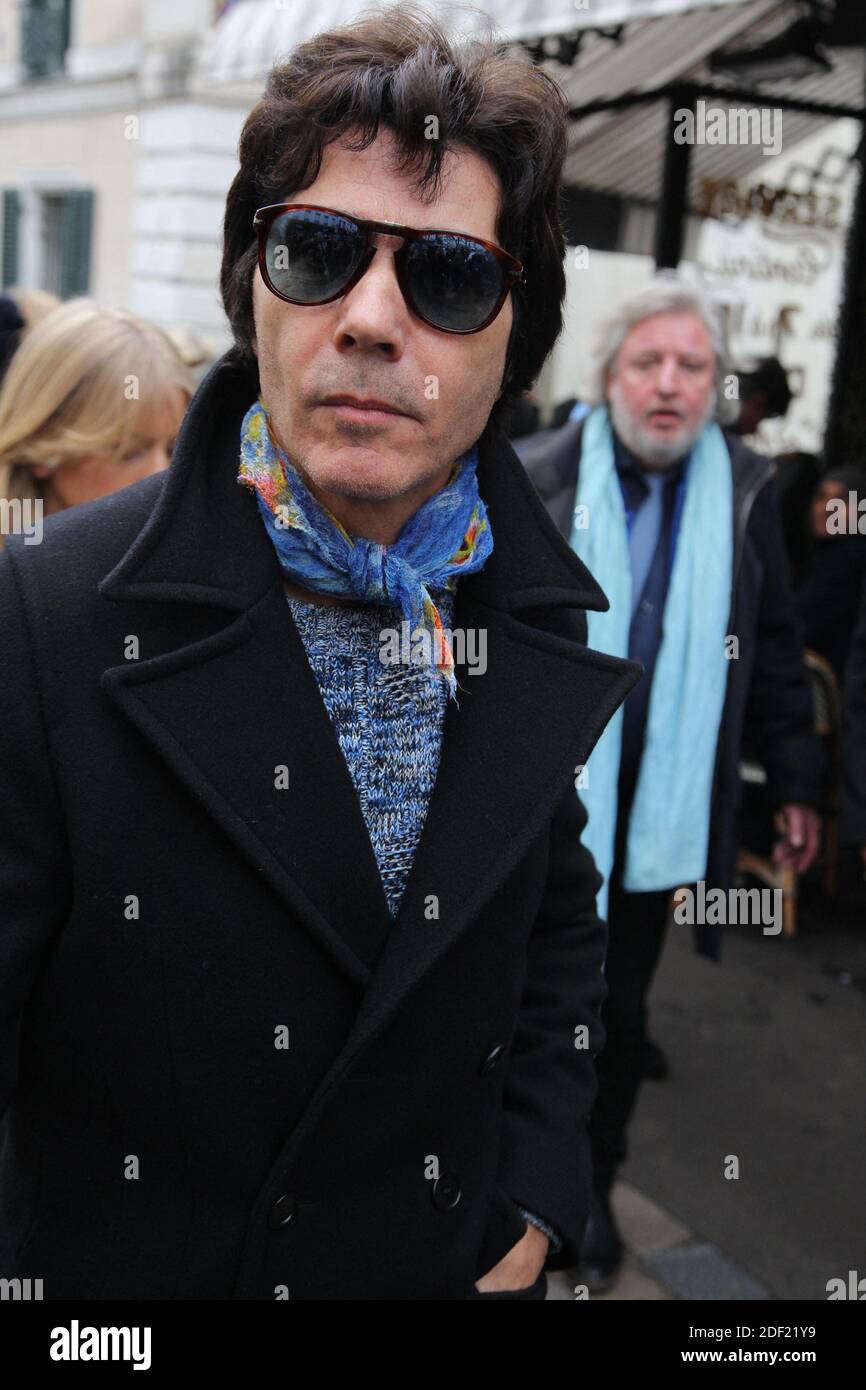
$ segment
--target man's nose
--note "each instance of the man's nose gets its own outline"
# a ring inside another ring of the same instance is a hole
[[[390,249],[377,248],[375,256],[361,278],[343,298],[336,333],[336,342],[339,347],[358,346],[366,350],[382,349],[390,356],[399,356],[402,351],[406,330],[407,307],[398,283],[393,255]],[[399,238],[388,239],[396,250],[399,246]]]
[[[657,389],[664,394],[675,394],[680,388],[681,381],[679,369],[674,358],[663,358],[660,364],[656,382]]]

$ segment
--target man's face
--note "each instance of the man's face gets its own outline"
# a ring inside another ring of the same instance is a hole
[[[628,332],[607,376],[606,391],[614,429],[626,445],[649,469],[666,469],[685,455],[712,416],[715,406],[715,356],[707,330],[699,317],[687,312],[660,312],[641,321]]]
[[[280,300],[267,289],[257,267],[253,284],[254,336],[263,398],[278,440],[312,492],[351,532],[390,544],[417,508],[446,483],[453,463],[478,439],[499,396],[512,317],[510,295],[496,319],[483,331],[467,335],[449,334],[427,326],[410,312],[399,289],[392,256],[402,242],[379,236],[376,254],[365,274],[349,292],[324,306],[298,306]],[[448,152],[441,196],[434,204],[418,200],[407,179],[394,173],[387,157],[395,148],[393,136],[384,129],[365,151],[349,151],[341,144],[326,145],[318,178],[300,193],[288,189],[286,196],[360,217],[461,232],[494,242],[499,186],[492,168],[472,151]],[[402,413],[365,419],[361,413],[322,402],[337,393],[387,402]]]

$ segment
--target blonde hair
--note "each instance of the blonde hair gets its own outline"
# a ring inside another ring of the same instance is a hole
[[[37,499],[41,494],[32,470],[34,464],[56,465],[94,455],[114,456],[118,461],[147,442],[152,419],[165,405],[169,392],[176,387],[192,396],[194,389],[193,377],[167,335],[158,327],[121,310],[104,309],[88,298],[75,298],[53,309],[25,333],[0,386],[0,498]]]
[[[37,289],[26,289],[22,287],[8,287],[2,291],[15,302],[25,324],[24,332],[28,331],[50,312],[61,305],[63,301],[56,295],[48,291]]]

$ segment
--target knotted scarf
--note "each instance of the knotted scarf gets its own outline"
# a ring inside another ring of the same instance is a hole
[[[413,634],[419,629],[427,634],[425,648],[431,655],[431,676],[437,673],[446,680],[452,697],[457,697],[453,655],[430,589],[454,591],[458,577],[482,569],[494,545],[486,509],[477,487],[477,451],[474,446],[455,462],[446,486],[429,498],[406,523],[395,543],[388,545],[352,535],[313,495],[274,437],[261,394],[245,414],[241,431],[241,463],[237,481],[255,491],[260,512],[284,573],[307,589],[400,608]]]

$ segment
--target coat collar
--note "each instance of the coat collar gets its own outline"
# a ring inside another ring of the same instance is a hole
[[[494,549],[483,570],[458,584],[453,626],[487,628],[488,671],[474,676],[458,665],[459,707],[449,700],[438,775],[399,915],[391,919],[356,794],[286,601],[280,568],[251,493],[237,483],[241,421],[257,390],[253,377],[226,354],[205,376],[190,406],[157,505],[129,549],[100,585],[102,598],[120,604],[144,601],[224,607],[232,614],[225,627],[173,650],[105,670],[104,689],[361,993],[358,1017],[334,1070],[347,1066],[498,889],[550,817],[614,711],[640,677],[640,666],[586,649],[584,621],[559,610],[609,607],[602,591],[556,530],[503,433],[489,426],[479,441],[479,487],[490,517]],[[278,768],[287,769],[289,787],[274,786]]]
[[[216,604],[241,613],[253,605],[274,583],[278,567],[271,543],[246,494],[237,482],[241,422],[258,389],[254,375],[226,353],[204,377],[188,409],[158,503],[135,542],[99,587],[102,597]],[[494,551],[483,570],[460,583],[473,586],[477,599],[509,610],[543,603],[607,610],[607,599],[583,564],[550,525],[544,509],[502,431],[489,425],[478,441],[478,482],[491,516]]]

